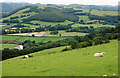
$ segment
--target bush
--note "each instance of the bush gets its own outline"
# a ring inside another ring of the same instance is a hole
[[[49,33],[54,35],[58,34],[58,31],[52,31]]]
[[[107,39],[106,38],[105,43],[110,43],[109,39]]]
[[[79,48],[82,48],[87,47],[92,45],[88,42],[83,42],[79,43]]]
[[[62,52],[65,51],[71,50],[73,49],[67,47],[63,49]]]

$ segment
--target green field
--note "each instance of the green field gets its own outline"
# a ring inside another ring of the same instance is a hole
[[[15,44],[0,44],[2,47],[0,47],[0,50],[4,50],[2,49],[7,48],[11,49],[16,46],[18,45]]]
[[[24,23],[20,25],[22,25],[27,26],[22,28],[29,29],[27,28],[35,29],[33,28],[37,28],[41,27],[37,25],[25,24]]]
[[[77,24],[72,25],[72,27],[76,27],[87,26],[89,27],[92,26],[95,28],[100,27],[116,27],[113,25],[108,25],[96,24],[89,24],[83,25],[85,24],[81,24],[75,23]]]
[[[37,21],[32,21],[30,22],[36,24],[37,23],[41,25],[45,25],[48,26],[49,25],[54,26],[59,24],[63,25],[67,25],[73,23],[73,22],[67,20],[63,22],[49,22]]]
[[[11,27],[18,24],[15,24],[17,23],[14,24],[1,27],[0,28],[1,29],[6,29]]]
[[[31,41],[35,40],[35,42],[41,42],[41,41],[45,42],[52,41],[56,41],[61,40],[67,38],[65,37],[28,37],[14,36],[2,36],[2,39],[0,40],[16,40],[17,38],[17,41],[22,41],[22,42],[26,40],[31,40]]]
[[[89,21],[89,17],[87,16],[79,15],[78,18],[79,16],[79,21],[78,22],[82,21],[80,20]]]
[[[78,36],[76,35],[81,36],[85,36],[87,34],[89,33],[85,33],[73,32],[68,32],[62,31],[58,31],[58,34],[57,35],[53,35],[49,33],[52,31],[48,31],[44,36],[59,36],[61,33],[61,36]]]
[[[113,76],[113,74],[116,74],[117,77],[118,73],[118,41],[116,40],[112,40],[111,43],[94,46],[85,48],[72,50],[70,51],[62,52],[62,53],[60,52],[64,47],[55,48],[44,50],[36,53],[30,54],[33,55],[33,58],[26,59],[22,59],[22,56],[6,60],[2,62],[3,68],[2,66],[3,73],[2,71],[3,76],[99,76],[106,75]],[[103,57],[96,57],[92,56],[97,52],[106,52],[105,56]],[[49,54],[47,53],[52,53],[55,52],[57,52],[53,54]]]
[[[89,13],[93,15],[104,16],[108,15],[113,16],[118,16],[118,11],[105,11],[97,10],[93,10]]]

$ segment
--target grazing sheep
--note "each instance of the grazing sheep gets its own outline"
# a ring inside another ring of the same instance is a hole
[[[29,58],[29,56],[27,55],[25,55],[25,58]]]
[[[108,75],[104,75],[102,76],[106,76]]]
[[[112,74],[115,75],[117,74]]]
[[[105,53],[106,52],[101,52],[103,53],[96,53],[95,52],[94,57],[103,57]]]

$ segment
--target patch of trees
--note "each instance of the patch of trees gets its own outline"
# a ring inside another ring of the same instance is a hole
[[[31,23],[30,22],[25,24],[37,25],[41,25],[37,23],[36,24],[32,23]]]
[[[71,28],[71,26],[69,25],[55,25],[57,26],[49,27],[50,32],[51,31],[58,30],[66,30]]]
[[[19,24],[21,25],[17,25],[11,26],[14,28],[15,27],[16,28],[20,28],[25,27],[27,26],[23,25]]]
[[[91,13],[85,12],[87,13],[75,13],[75,15],[87,15],[87,16]]]
[[[58,31],[51,31],[50,34],[54,35],[58,34]]]
[[[104,20],[103,24],[107,24],[114,25],[118,23],[118,16],[110,16],[106,15],[108,16],[103,16],[93,15],[89,15],[89,19],[92,20]]]
[[[18,23],[20,22],[16,19],[14,20],[3,20],[2,23]]]
[[[26,17],[26,15],[22,15],[20,16],[21,18]]]
[[[69,29],[66,30],[66,32],[76,32],[87,33],[100,31],[104,29],[110,28],[108,27],[100,27],[94,28],[93,26],[87,27],[89,26],[83,26],[85,27],[80,26],[82,27],[76,27]]]
[[[14,16],[16,17],[10,17],[10,19],[15,19],[20,17],[18,16]]]

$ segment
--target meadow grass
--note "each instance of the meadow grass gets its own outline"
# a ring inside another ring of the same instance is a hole
[[[97,10],[93,10],[89,13],[93,15],[104,16],[108,15],[113,16],[118,16],[118,11],[105,11]]]
[[[71,26],[73,27],[79,27],[84,26],[82,27],[87,26],[88,27],[93,26],[94,28],[101,27],[116,27],[113,25],[108,25],[96,24],[88,24],[84,25],[86,24],[80,24],[76,23]]]
[[[67,38],[65,37],[31,37],[17,36],[2,36],[2,39],[0,39],[1,40],[16,40],[17,38],[17,41],[25,42],[23,41],[28,40],[34,41],[33,40],[37,43],[42,41],[46,43],[46,42],[51,41],[56,41],[61,40]]]
[[[4,50],[2,49],[7,48],[11,49],[16,46],[18,45],[15,44],[0,44],[2,47],[0,47],[0,50]]]
[[[85,33],[75,32],[68,32],[62,31],[58,31],[58,34],[57,35],[53,35],[49,33],[52,31],[47,31],[49,32],[45,32],[47,33],[43,36],[60,36],[61,33],[61,36],[78,36],[76,35],[80,36],[84,36],[89,33]]]
[[[2,38],[0,38],[0,40],[15,40],[21,37],[20,36],[4,36],[4,35],[2,35]],[[1,37],[1,36],[0,37]]]
[[[3,67],[3,73],[2,71],[3,76],[101,76],[106,75],[113,76],[114,72],[115,73],[117,77],[118,73],[118,41],[116,40],[114,40],[110,43],[84,48],[72,50],[71,51],[61,52],[62,49],[66,47],[60,47],[56,48],[48,49],[31,54],[34,57],[27,59],[22,59],[23,56],[18,57],[6,60],[2,62]],[[98,52],[106,52],[105,56],[103,57],[94,57],[93,54]],[[49,54],[47,53],[52,53],[54,54]],[[57,52],[55,53],[52,52]]]
[[[87,16],[79,15],[78,18],[79,16],[79,21],[78,22],[82,21],[80,20],[89,21],[89,17]]]
[[[27,27],[22,27],[26,29],[30,28],[34,29],[35,28],[39,28],[41,26],[36,25],[26,24],[22,23],[24,24],[20,24],[25,26]]]
[[[32,23],[36,24],[37,23],[41,25],[43,25],[50,26],[48,25],[54,26],[59,24],[63,25],[67,25],[73,23],[73,22],[67,20],[63,22],[48,22],[40,21],[34,20],[36,21],[29,21]]]

